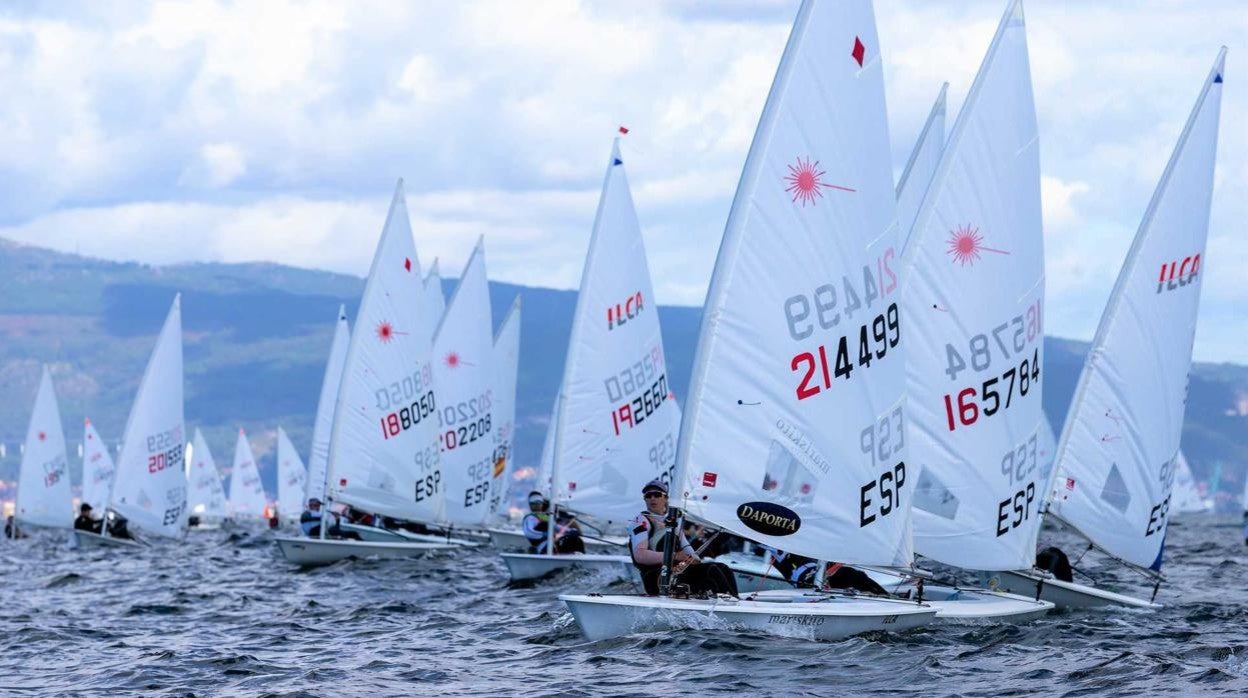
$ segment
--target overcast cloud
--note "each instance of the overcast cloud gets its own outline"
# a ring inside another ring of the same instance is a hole
[[[798,3],[786,2],[629,3],[511,2],[421,3],[329,2],[35,3],[0,9],[0,236],[101,257],[149,262],[265,260],[363,275],[366,271],[396,177],[404,176],[422,263],[439,256],[444,275],[456,276],[478,235],[485,233],[491,278],[570,289],[577,282],[611,138],[621,123],[633,130],[623,143],[661,303],[701,304],[740,168]],[[1041,136],[1049,300],[1048,331],[1057,335],[1089,339],[1138,222],[1220,44],[1230,46],[1197,358],[1248,362],[1248,285],[1242,283],[1248,213],[1248,17],[1241,0],[1116,2],[1033,0],[1025,7]],[[950,81],[951,125],[1002,11],[1005,1],[878,0],[875,5],[886,70],[894,167],[899,171],[942,81]]]

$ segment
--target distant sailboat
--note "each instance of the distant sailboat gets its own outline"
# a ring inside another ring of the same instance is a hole
[[[440,436],[436,412],[443,404],[435,394],[430,339],[435,320],[425,316],[421,301],[423,290],[401,180],[397,185],[364,290],[354,331],[350,338],[333,422],[327,471],[326,507],[339,502],[369,513],[410,521],[436,521],[441,513],[445,474],[440,460]],[[455,542],[382,542],[279,536],[275,539],[286,560],[303,565],[322,565],[353,556],[405,557],[457,546]]]
[[[907,468],[902,433],[889,421],[905,399],[905,315],[899,303],[895,194],[890,166],[882,64],[871,4],[865,1],[801,4],[746,161],[710,283],[679,442],[670,500],[685,516],[811,559],[904,567],[911,563],[909,493],[914,481]],[[828,593],[804,600],[787,595],[775,602],[745,598],[682,598],[668,594],[661,580],[659,596],[561,595],[588,639],[683,627],[722,627],[819,640],[837,639],[872,630],[905,630],[932,621],[936,609],[916,602]],[[670,574],[678,517],[664,535],[665,568]],[[862,449],[863,433],[875,435],[878,449]],[[890,424],[886,437],[877,424]]]
[[[422,282],[423,289],[422,294],[422,316],[431,320],[431,332],[436,331],[438,324],[445,313],[446,307],[446,299],[443,292],[438,259],[435,259],[428,272]],[[432,333],[430,338],[432,342]]]
[[[171,305],[140,383],[125,429],[109,503],[109,515],[104,535],[75,530],[80,544],[135,545],[133,541],[111,535],[109,531],[114,515],[125,518],[129,533],[174,538],[185,535],[187,514],[187,486],[184,463],[185,440],[182,334],[180,299],[178,294]]]
[[[349,325],[344,306],[340,306],[334,333],[321,386],[314,426],[308,469],[307,485],[303,502],[313,498],[324,500],[330,440],[337,398],[343,374],[350,335]]]
[[[228,510],[224,489],[219,471],[201,431],[197,427],[193,437],[187,478],[188,482],[188,493],[189,519],[195,519],[191,526],[201,528],[215,528],[228,516]]]
[[[263,518],[267,504],[267,499],[251,447],[244,430],[239,428],[230,477],[228,507],[230,519],[236,523],[244,522],[257,523]]]
[[[644,244],[617,137],[608,160],[600,201],[589,243],[569,341],[561,391],[552,425],[551,468],[552,518],[560,509],[588,518],[600,528],[622,527],[642,509],[640,495],[643,485],[656,478],[671,483],[681,413],[668,382],[666,356]],[[546,554],[503,553],[512,581],[538,578],[563,567],[602,568],[628,579],[636,574],[627,551],[617,546],[607,554],[554,555],[553,540],[548,541]],[[547,529],[553,535],[555,528],[553,518]]]
[[[516,426],[516,405],[521,329],[521,298],[518,294],[494,336],[492,363],[494,367],[493,408],[496,425],[492,432],[494,446],[492,475],[490,491],[490,519],[495,521],[508,518],[510,502],[510,487],[514,470],[514,445]]]
[[[1104,312],[1076,390],[1058,448],[1056,478],[1047,513],[1085,536],[1090,544],[1154,582],[1154,598],[1162,580],[1161,569],[1188,387],[1213,186],[1226,48],[1220,50],[1141,223]],[[1112,604],[1155,608],[1158,604],[1034,572],[1002,575],[1003,586],[1052,601],[1060,607],[1086,607]]]
[[[1198,488],[1194,477],[1187,460],[1182,451],[1180,451],[1176,460],[1176,471],[1171,500],[1171,510],[1175,513],[1187,514],[1209,512],[1213,511],[1213,502],[1203,497]]]
[[[64,435],[56,396],[49,369],[44,365],[41,375],[21,460],[15,510],[15,521],[19,527],[30,526],[53,528],[71,528],[74,517]]]
[[[85,419],[84,426],[82,501],[91,505],[94,510],[102,513],[106,508],[115,470],[115,465],[107,446],[89,419]]]
[[[303,496],[306,488],[307,472],[303,462],[284,429],[279,426],[276,457],[277,461],[278,488],[277,505],[278,514],[283,521],[289,522],[298,520],[302,512],[304,503]]]

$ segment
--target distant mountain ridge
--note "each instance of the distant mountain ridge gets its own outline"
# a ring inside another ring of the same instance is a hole
[[[0,404],[0,480],[14,480],[41,364],[50,363],[71,450],[70,463],[80,462],[75,450],[82,437],[82,418],[89,417],[110,444],[119,440],[148,352],[174,293],[183,292],[188,430],[200,426],[223,474],[229,470],[235,435],[240,425],[249,433],[269,495],[275,496],[275,428],[283,426],[306,459],[321,378],[338,306],[345,303],[352,319],[363,287],[363,278],[265,263],[230,264],[202,263],[159,267],[94,259],[21,245],[0,238],[0,391],[9,398]],[[576,292],[490,282],[495,326],[518,293],[523,296],[521,364],[519,377],[517,459],[523,467],[537,462],[556,387],[561,377]],[[1224,490],[1238,492],[1248,455],[1248,367],[1231,364],[1197,364],[1193,373],[1183,444],[1198,480],[1217,475]],[[1087,343],[1046,337],[1044,409],[1059,430],[1088,348]],[[701,314],[699,307],[659,307],[672,387],[678,397],[686,395]],[[456,281],[446,280],[443,287],[448,296]]]

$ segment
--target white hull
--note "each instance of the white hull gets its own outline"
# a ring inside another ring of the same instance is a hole
[[[407,543],[414,542],[440,544],[463,547],[477,547],[477,543],[456,538],[427,534],[419,534],[401,530],[394,530],[384,529],[372,526],[345,523],[340,525],[341,531],[357,533],[364,542],[393,543]]]
[[[1121,606],[1150,609],[1161,609],[1162,605],[1102,589],[1077,583],[1061,581],[1038,573],[1014,572],[1001,572],[993,574],[992,580],[996,582],[998,588],[1005,591],[1035,598],[1037,583],[1043,579],[1040,598],[1054,604],[1057,609],[1080,609],[1110,606]]]
[[[937,610],[935,623],[1007,622],[1022,623],[1042,617],[1054,609],[1053,603],[1028,597],[984,589],[971,589],[926,582],[924,589],[924,602]],[[796,590],[758,556],[731,554],[716,559],[734,571],[740,593],[762,601],[774,601],[782,599],[785,595],[803,597],[812,600],[821,596],[820,592],[812,590]],[[917,591],[913,578],[870,568],[862,568],[865,573],[892,594],[902,594],[907,598],[914,598]]]
[[[74,530],[73,534],[77,540],[77,547],[80,549],[87,549],[109,547],[127,547],[138,548],[145,547],[145,545],[135,540],[114,538],[87,531],[78,530]]]
[[[575,568],[591,570],[604,576],[613,575],[622,580],[630,580],[640,583],[640,576],[630,557],[623,555],[578,554],[556,555],[548,555],[512,553],[502,553],[501,556],[508,568],[512,582],[527,581],[539,579],[558,570]]]
[[[705,600],[636,596],[561,595],[587,639],[597,641],[631,634],[679,629],[717,629],[755,631],[773,635],[813,640],[838,640],[871,631],[904,631],[932,622],[936,612],[935,608],[910,602],[833,596],[826,596],[817,603],[801,602],[795,598],[785,602],[766,602],[732,599],[727,597]]]
[[[505,529],[491,528],[487,531],[492,545],[501,552],[527,553],[531,550],[528,542],[520,529]],[[587,554],[613,555],[623,553],[627,554],[628,541],[626,538],[608,537],[600,539],[582,538]]]
[[[274,540],[287,561],[304,566],[327,565],[350,557],[365,558],[393,558],[416,557],[432,551],[456,549],[462,546],[430,543],[383,543],[348,540],[277,536]]]

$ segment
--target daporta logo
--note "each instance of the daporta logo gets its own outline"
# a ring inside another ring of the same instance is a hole
[[[1189,285],[1195,280],[1199,270],[1201,255],[1197,255],[1185,257],[1182,261],[1175,260],[1161,265],[1156,293],[1159,294],[1164,291],[1171,291]]]
[[[784,536],[793,534],[799,530],[801,523],[800,517],[791,509],[772,502],[750,502],[739,505],[736,515],[745,525],[755,531],[772,536]]]
[[[622,303],[618,303],[607,309],[608,330],[612,330],[637,317],[644,308],[643,294],[639,291]]]

